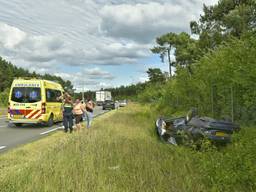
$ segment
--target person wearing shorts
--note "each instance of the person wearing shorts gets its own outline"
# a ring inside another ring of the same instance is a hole
[[[77,98],[73,108],[73,112],[75,120],[76,128],[76,129],[79,133],[81,129],[81,124],[82,118],[84,111],[84,105],[80,102],[79,98],[78,100]]]

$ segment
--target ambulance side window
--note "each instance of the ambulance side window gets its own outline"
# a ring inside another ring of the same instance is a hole
[[[61,100],[56,99],[61,95],[61,91],[50,89],[46,89],[46,101],[49,102],[61,102]]]
[[[62,103],[62,100],[61,99],[57,99],[62,96],[62,95],[61,91],[55,90],[56,99],[55,97],[56,101],[57,102]]]
[[[49,102],[56,102],[55,95],[55,94],[54,90],[50,89],[46,89],[46,101]]]

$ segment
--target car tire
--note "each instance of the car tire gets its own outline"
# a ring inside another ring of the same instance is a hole
[[[49,127],[53,126],[54,123],[53,114],[51,114],[48,120],[47,125]]]
[[[17,127],[21,127],[22,125],[22,123],[15,123],[13,124]]]

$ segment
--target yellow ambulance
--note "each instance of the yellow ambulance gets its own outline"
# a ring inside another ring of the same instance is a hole
[[[40,123],[46,124],[48,126],[52,126],[55,122],[62,121],[63,117],[62,112],[62,102],[59,98],[63,96],[64,91],[61,85],[55,82],[40,79],[32,78],[16,78],[13,82],[10,91],[8,107],[8,116],[9,122],[14,124],[18,126],[29,123],[29,124]]]

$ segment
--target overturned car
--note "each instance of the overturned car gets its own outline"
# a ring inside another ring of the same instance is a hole
[[[231,137],[234,131],[237,131],[241,128],[237,125],[229,121],[225,120],[217,120],[207,117],[198,117],[196,114],[196,109],[191,109],[187,116],[175,118],[167,118],[161,117],[156,120],[156,129],[158,134],[160,138],[169,143],[175,145],[189,141],[200,141],[205,138],[216,143],[228,143],[231,141]]]

